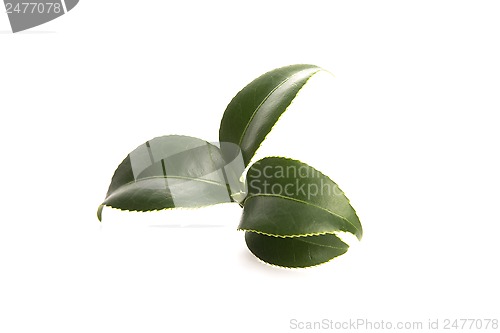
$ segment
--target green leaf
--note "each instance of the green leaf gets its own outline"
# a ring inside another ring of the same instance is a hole
[[[246,244],[251,252],[257,257],[263,261],[273,265],[285,267],[298,268],[308,267],[324,263],[347,252],[349,246],[332,234],[328,234],[315,236],[303,237],[285,238],[265,235],[252,232],[246,232],[245,237]]]
[[[338,232],[349,232],[355,235],[360,240],[362,236],[362,226],[355,212],[344,193],[337,184],[317,170],[306,164],[296,160],[278,157],[269,157],[261,160],[252,165],[247,174],[248,195],[245,199],[243,216],[240,225],[240,229],[257,231],[266,234],[284,236],[313,235]]]
[[[177,136],[173,135],[155,138],[138,147],[128,155],[118,167],[113,177],[104,202],[99,206],[97,215],[100,221],[103,205],[124,210],[137,211],[149,211],[180,207],[198,207],[232,201],[225,171],[226,162],[222,157],[220,149],[216,146],[200,139],[186,136]]]
[[[243,203],[244,209],[239,229],[247,231],[246,239],[251,252],[261,259],[272,264],[287,267],[306,267],[325,262],[347,251],[347,246],[334,235],[339,232],[348,232],[354,234],[358,239],[362,239],[362,226],[355,212],[346,196],[334,182],[317,170],[306,164],[295,160],[278,157],[268,157],[257,162],[249,168],[246,179],[248,188],[248,194]]]
[[[312,76],[322,69],[314,65],[293,65],[276,69],[265,74],[254,80],[239,92],[227,106],[220,125],[219,138],[220,143],[229,142],[235,144],[241,148],[245,165],[248,165],[260,145],[279,118],[292,102],[300,90]]]

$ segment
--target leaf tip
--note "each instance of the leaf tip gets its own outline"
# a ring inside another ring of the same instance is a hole
[[[102,205],[99,205],[97,212],[97,217],[100,223],[101,221],[102,223],[102,213],[104,206],[105,205],[100,204]]]

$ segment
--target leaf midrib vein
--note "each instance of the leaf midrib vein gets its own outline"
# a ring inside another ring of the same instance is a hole
[[[298,237],[294,239],[316,246],[324,247],[341,250],[345,250],[345,248],[335,246],[331,246],[322,244],[319,244],[305,240],[309,237]]]
[[[348,223],[357,230],[358,234],[360,231],[354,224],[344,217],[327,209],[317,205],[301,200],[294,198],[273,194],[261,193],[259,194],[251,195],[246,198],[246,200],[260,196],[274,197],[292,201],[302,203],[306,205],[320,209],[333,215],[347,222]]]
[[[258,111],[260,110],[262,106],[278,88],[285,84],[293,75],[291,76],[286,78],[279,83],[276,87],[271,90],[256,108],[253,112],[252,115],[246,125],[239,140],[238,145],[240,147],[243,140],[249,127]]]
[[[165,177],[161,176],[155,176],[153,177],[147,177],[136,180],[123,184],[110,194],[110,196],[118,190],[128,185],[129,185],[143,181],[153,179],[167,179],[171,178],[176,179],[190,180],[197,181],[205,183],[222,187],[226,187],[223,185],[214,181],[204,179],[187,177],[177,176],[169,176]]]

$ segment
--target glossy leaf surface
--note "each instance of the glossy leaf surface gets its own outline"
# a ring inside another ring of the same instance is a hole
[[[343,242],[336,236],[332,234],[319,235],[317,236],[285,238],[265,235],[252,232],[246,232],[245,237],[246,244],[251,252],[257,257],[263,261],[273,265],[296,268],[318,265],[328,261],[347,252],[349,246]]]
[[[288,107],[301,89],[313,75],[322,69],[314,65],[293,65],[276,69],[261,76],[250,83],[237,94],[228,105],[222,119],[219,132],[219,141],[233,143],[241,148],[245,164],[247,166],[260,145],[282,114]]]
[[[334,182],[317,170],[299,161],[277,157],[269,157],[261,160],[252,165],[247,174],[248,194],[243,204],[244,209],[239,229],[247,231],[246,239],[251,252],[264,261],[276,265],[290,267],[306,267],[325,262],[347,251],[348,246],[334,235],[338,232],[348,232],[353,234],[360,240],[362,236],[362,229],[360,221],[345,195]]]
[[[322,264],[347,252],[349,246],[339,238],[339,233],[351,233],[361,240],[363,232],[359,219],[346,196],[332,180],[314,168],[300,161],[279,157],[268,157],[250,165],[260,145],[309,79],[323,69],[313,65],[294,65],[276,69],[257,78],[240,91],[227,106],[219,130],[219,143],[214,144],[192,137],[171,135],[155,138],[138,147],[127,156],[116,170],[103,203],[98,208],[98,217],[101,221],[103,207],[107,206],[124,210],[147,211],[184,207],[189,208],[236,201],[244,208],[238,229],[245,231],[245,241],[250,251],[261,260],[269,264],[286,267],[307,267]],[[243,174],[247,168],[246,181],[242,182]]]
[[[353,233],[360,240],[362,236],[362,229],[360,221],[346,196],[334,182],[317,170],[306,164],[296,160],[278,157],[269,157],[261,160],[252,165],[247,174],[248,193],[244,203],[244,210],[240,228],[246,230],[253,230],[271,235],[290,236],[332,233],[340,231]]]
[[[145,211],[158,210],[179,207],[198,207],[231,201],[224,169],[226,164],[218,147],[205,141],[193,137],[172,135],[155,138],[138,147],[128,155],[115,171],[105,199],[98,211],[98,216],[101,220],[102,205],[124,210],[139,211]]]

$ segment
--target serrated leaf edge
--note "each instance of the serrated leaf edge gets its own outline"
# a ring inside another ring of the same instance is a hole
[[[173,210],[196,210],[202,208],[218,205],[223,204],[233,204],[236,202],[219,202],[217,203],[209,204],[190,207],[169,207],[157,209],[144,210],[124,209],[110,205],[106,204],[103,204],[99,205],[97,213],[98,218],[101,223],[102,221],[102,212],[104,207],[114,209],[119,211],[128,212],[133,212],[144,213],[164,211]]]
[[[312,265],[306,266],[285,266],[269,263],[265,261],[258,257],[249,250],[249,251],[258,261],[274,268],[277,268],[291,270],[302,270],[306,269],[313,268],[324,265],[336,259],[342,255],[337,256],[332,258],[327,261],[320,263]]]
[[[255,164],[261,161],[274,158],[292,161],[297,162],[312,168],[322,176],[326,178],[330,181],[337,185],[338,189],[343,193],[346,199],[350,206],[353,210],[356,217],[360,220],[358,215],[356,211],[352,205],[349,199],[345,194],[343,190],[339,187],[337,183],[335,182],[329,177],[314,167],[300,160],[281,156],[274,155],[272,156],[267,156],[257,161],[250,165],[249,164],[248,170]],[[322,209],[330,213],[340,217],[347,221],[356,228],[356,230],[360,231],[360,237],[358,237],[358,240],[361,240],[363,235],[363,229],[360,230],[349,221],[341,216],[330,211],[325,209]],[[244,205],[246,200],[257,195],[247,195],[242,203],[244,207]],[[303,202],[298,200],[294,200],[298,202]],[[245,230],[243,229],[237,229],[240,230]],[[353,235],[357,237],[354,233]],[[327,234],[328,232],[323,233]],[[317,207],[321,209],[321,207]],[[292,200],[294,199],[289,198]],[[315,207],[317,206],[312,205]],[[261,195],[263,194],[258,194]],[[269,195],[272,196],[274,195]],[[282,197],[285,198],[287,197]]]
[[[281,235],[263,232],[255,229],[237,228],[237,231],[253,232],[256,233],[263,235],[279,238],[303,238],[313,236],[329,235],[333,235],[338,236],[337,233],[342,231],[323,232],[315,233],[294,234],[292,235]]]
[[[343,254],[334,257],[324,262],[312,265],[306,266],[286,266],[274,264],[268,262],[262,259],[257,256],[247,247],[249,252],[259,261],[265,264],[274,268],[286,269],[293,270],[302,270],[304,269],[317,267],[328,263],[334,260],[343,255]],[[238,229],[241,230],[243,229]],[[340,249],[342,248],[337,248]]]
[[[339,215],[336,213],[332,212],[329,210],[319,206],[308,203],[304,201],[284,196],[280,195],[270,194],[256,194],[258,195],[254,195],[248,196],[245,199],[245,200],[257,197],[273,197],[296,202],[305,204],[316,208],[322,210],[343,220],[350,224],[353,227],[362,235],[362,231],[357,228],[354,224],[344,217]],[[349,202],[350,207],[351,206],[352,209],[352,207]]]
[[[142,144],[139,145],[130,152],[127,155],[119,164],[118,166],[113,173],[113,177],[112,175],[111,180],[112,182],[118,171],[119,167],[127,158],[130,154],[130,153],[134,151],[140,147],[144,144],[151,141],[162,138],[171,137],[188,138],[197,139],[206,143],[210,145],[214,145],[213,144],[205,140],[195,137],[187,135],[175,134],[170,134],[168,135],[162,135],[154,137],[151,139],[147,140]],[[125,184],[126,185],[130,183]]]
[[[267,138],[268,136],[279,122],[283,116],[293,104],[296,99],[300,94],[309,81],[318,73],[324,70],[320,67],[318,67],[318,69],[309,76],[300,89],[299,89],[290,103],[280,115],[269,131],[264,137],[261,142],[258,146],[253,155],[250,159],[247,165],[251,165],[251,163],[256,155],[258,151]],[[287,81],[292,77],[298,74],[297,72],[296,74],[292,75]],[[253,119],[254,115],[252,115],[252,117],[250,121]],[[241,141],[239,145],[240,147],[241,145]],[[245,129],[248,127],[248,123],[247,126]],[[284,80],[283,85],[285,81]],[[275,91],[274,89],[273,92]]]
[[[259,144],[252,157],[249,161],[245,171],[243,174],[247,171],[255,157],[257,152],[265,141],[267,137],[272,131],[282,117],[294,102],[296,98],[297,98],[309,81],[311,79],[317,74],[322,71],[323,71],[335,77],[330,71],[326,70],[321,67],[314,65],[310,65],[317,67],[317,70],[310,75],[299,90],[297,92],[294,97],[290,103],[281,114],[273,125],[269,131],[264,137],[261,143]],[[245,133],[250,123],[253,119],[256,113],[260,107],[276,89],[286,82],[294,76],[300,73],[296,73],[280,83],[275,89],[273,89],[259,105],[253,113],[250,119],[243,132]],[[254,81],[252,81],[244,87],[235,95],[231,101],[242,91],[250,84]],[[240,137],[238,146],[242,147],[241,146],[242,139],[244,135],[244,134]],[[224,113],[221,122],[222,123],[226,115]],[[264,75],[272,71],[272,70],[262,74]],[[289,67],[288,65],[284,67]]]
[[[138,180],[129,182],[119,187],[108,196],[105,199],[105,200],[110,197],[120,189],[132,184],[135,184],[144,181],[154,179],[178,179],[185,180],[198,181],[203,183],[215,185],[221,187],[226,188],[226,184],[223,185],[214,181],[206,179],[177,176],[154,176],[150,177],[141,178]]]

